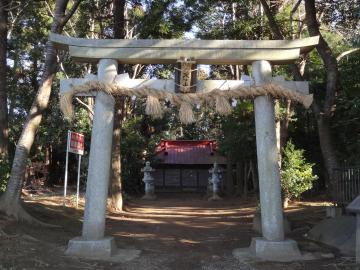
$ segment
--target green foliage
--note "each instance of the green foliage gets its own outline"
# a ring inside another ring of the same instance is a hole
[[[168,112],[163,119],[158,119],[154,120],[144,114],[144,99],[137,99],[135,103],[134,116],[123,121],[121,132],[121,143],[122,179],[125,191],[128,193],[140,193],[143,184],[141,180],[142,176],[141,169],[144,165],[145,160],[150,160],[155,150],[155,148],[162,138],[167,138],[166,133],[171,129],[169,125],[171,115]]]
[[[9,162],[5,160],[0,158],[0,193],[4,192],[6,188],[7,183],[10,176],[10,166]]]
[[[141,169],[143,161],[144,155],[144,146],[145,142],[144,137],[141,133],[141,120],[139,117],[135,117],[130,120],[124,122],[122,130],[121,152],[122,164],[122,176],[124,187],[126,191],[131,193],[138,192],[141,184],[140,180],[141,178]]]
[[[210,105],[202,105],[194,111],[198,122],[185,126],[179,122],[176,108],[167,105],[164,119],[154,120],[144,115],[144,100],[138,99],[134,101],[127,101],[126,107],[128,111],[123,123],[121,144],[122,164],[122,174],[126,191],[138,191],[142,186],[140,170],[145,159],[150,159],[156,144],[162,139],[218,139],[221,152],[232,157],[234,162],[246,159],[256,160],[256,151],[253,104],[249,101],[240,101],[229,116],[219,116]],[[191,31],[195,37],[205,39],[274,39],[265,14],[261,11],[259,1],[251,0],[237,1],[163,0],[159,1],[131,0],[127,2],[127,38],[182,38]],[[20,12],[16,22],[12,24],[8,42],[7,70],[8,74],[7,88],[8,92],[10,156],[12,156],[30,107],[37,92],[44,65],[44,50],[52,18],[47,6],[38,1],[29,1],[28,5]],[[75,100],[76,116],[73,124],[64,121],[58,107],[59,78],[82,77],[87,73],[96,73],[96,66],[92,64],[79,64],[72,61],[68,55],[60,52],[59,56],[64,68],[59,70],[54,81],[49,106],[45,111],[41,126],[29,156],[30,160],[45,160],[46,154],[50,152],[51,166],[50,178],[53,183],[61,183],[64,165],[66,131],[70,129],[84,133],[86,152],[88,152],[90,143],[91,121],[88,111]],[[360,113],[359,84],[359,53],[354,53],[343,58],[339,64],[340,82],[340,90],[336,98],[331,125],[338,157],[351,163],[360,160],[360,126],[358,119]],[[357,46],[359,42],[359,27],[358,23],[359,5],[356,1],[338,1],[317,1],[317,7],[321,13],[321,25],[322,33],[335,55]],[[113,1],[99,0],[97,1],[83,1],[69,23],[64,27],[65,33],[75,37],[92,38],[113,38]],[[311,111],[305,112],[302,107],[292,104],[288,135],[309,153],[309,158],[317,164],[316,170],[320,168],[321,158],[316,120]],[[283,4],[281,8],[271,4],[271,9],[282,32],[287,39],[304,37],[308,36],[306,24],[303,23],[304,4],[291,16],[295,4],[291,1]],[[323,63],[315,49],[305,57],[305,68],[304,79],[309,81],[317,102],[321,106],[326,94],[326,71]],[[251,65],[213,65],[198,78],[205,79],[235,79],[239,73],[250,74]],[[138,67],[136,78],[144,78],[173,79],[174,65],[146,65]],[[274,66],[273,75],[282,75],[288,80],[294,79],[288,66]],[[276,117],[282,121],[287,113],[285,104],[281,101]],[[124,70],[133,76],[136,68],[132,65],[124,65]],[[69,171],[76,175],[76,161],[71,159]],[[8,171],[8,164],[1,162],[1,172]],[[54,10],[55,0],[48,0],[49,8]],[[86,157],[85,153],[83,167],[86,174]],[[293,149],[292,158],[300,151]],[[81,100],[88,104],[93,104],[88,99]],[[306,164],[302,154],[298,159]]]
[[[233,162],[253,159],[257,158],[256,157],[255,128],[253,114],[253,106],[252,102],[246,101],[238,102],[231,115],[222,118],[220,135],[218,138],[220,145],[220,151],[226,154],[230,155]]]
[[[139,38],[181,38],[185,31],[189,31],[192,26],[188,16],[188,12],[186,12],[186,5],[179,5],[177,0],[165,0],[163,1],[145,1],[142,5],[146,11],[143,15],[137,17],[137,22],[139,25]],[[138,15],[139,11],[137,6],[133,13]]]
[[[341,77],[340,86],[340,90],[335,101],[336,109],[332,119],[332,134],[336,142],[335,148],[338,156],[341,162],[349,164],[358,164],[360,157],[360,125],[359,121],[360,109],[360,72],[358,68],[360,64],[360,53],[356,52],[344,57],[339,64],[339,72]]]
[[[284,196],[285,197],[291,199],[295,198],[299,198],[301,194],[308,190],[312,188],[314,182],[318,177],[314,175],[312,170],[313,164],[306,162],[304,155],[304,150],[300,149],[296,149],[293,143],[289,141],[283,151],[283,155],[281,173],[281,184]]]
[[[358,67],[359,67],[360,63],[360,53],[359,51],[348,55],[343,58],[339,64],[339,70],[341,77],[341,89],[347,94],[350,101],[352,100],[352,97],[357,96],[355,97],[360,97],[360,90],[359,92],[360,86],[360,71]],[[346,51],[346,49],[343,50]]]

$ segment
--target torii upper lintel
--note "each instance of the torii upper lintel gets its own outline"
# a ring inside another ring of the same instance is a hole
[[[300,54],[311,51],[319,42],[319,36],[293,40],[178,40],[140,39],[136,40],[104,39],[86,39],[69,37],[57,34],[51,33],[49,39],[54,43],[56,48],[64,50],[68,50],[73,60],[81,62],[96,62],[103,58],[116,59],[119,63],[138,64],[167,64],[174,63],[182,57],[194,58],[198,64],[250,64],[255,61],[260,60],[265,60],[275,64],[287,64],[292,63],[298,59]]]

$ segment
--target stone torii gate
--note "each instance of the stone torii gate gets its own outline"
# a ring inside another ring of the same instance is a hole
[[[300,54],[308,52],[318,44],[319,36],[296,40],[263,40],[259,41],[243,40],[95,40],[65,37],[57,34],[51,34],[50,39],[58,49],[68,51],[74,61],[98,63],[98,75],[91,74],[83,79],[62,79],[60,85],[60,93],[64,94],[77,86],[82,85],[89,81],[99,81],[133,89],[144,87],[161,90],[174,91],[175,85],[174,80],[154,80],[130,79],[124,74],[117,75],[118,63],[125,64],[166,64],[175,63],[180,59],[185,57],[199,64],[252,64],[252,76],[254,80],[206,80],[197,82],[197,92],[204,92],[216,89],[224,90],[234,89],[240,86],[262,85],[273,82],[292,91],[308,94],[308,82],[285,81],[282,77],[272,77],[271,64],[280,65],[292,63],[298,59]],[[115,254],[116,248],[113,237],[104,237],[107,195],[109,182],[114,112],[114,97],[103,92],[93,92],[82,94],[87,96],[91,95],[96,97],[95,104],[86,192],[86,200],[82,236],[70,240],[66,253],[71,255],[95,258],[111,257]],[[272,96],[255,96],[254,103],[258,167],[263,238],[253,238],[249,251],[254,256],[262,259],[280,261],[301,259],[301,255],[296,242],[285,238],[284,234],[280,179],[278,163],[278,151],[276,141],[274,104]]]

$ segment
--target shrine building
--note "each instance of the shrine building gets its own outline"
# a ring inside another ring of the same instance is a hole
[[[154,158],[153,167],[157,170],[152,174],[155,179],[156,192],[198,192],[205,191],[210,177],[209,170],[216,161],[221,166],[225,166],[226,162],[226,158],[218,153],[217,140],[161,140],[160,144],[157,146]],[[225,179],[226,171],[222,175],[222,179]]]

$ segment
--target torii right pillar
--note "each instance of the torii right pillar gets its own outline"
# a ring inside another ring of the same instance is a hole
[[[260,96],[255,98],[254,103],[258,169],[260,194],[261,216],[262,229],[263,237],[253,238],[251,243],[250,250],[253,256],[263,260],[278,261],[289,261],[301,259],[301,254],[295,241],[289,239],[285,239],[283,221],[283,213],[281,195],[280,174],[278,162],[278,150],[276,140],[274,103],[273,98],[269,96]],[[252,74],[255,81],[256,85],[261,85],[270,81],[272,77],[272,70],[269,61],[255,61],[252,65]]]

